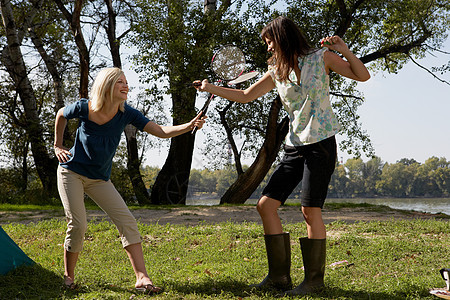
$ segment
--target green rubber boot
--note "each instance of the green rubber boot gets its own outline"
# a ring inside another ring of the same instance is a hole
[[[317,292],[324,288],[324,279],[326,256],[326,239],[316,239],[300,238],[301,247],[303,260],[305,277],[302,283],[295,288],[284,293],[283,296],[299,296]]]
[[[262,282],[258,284],[251,285],[249,286],[261,289],[275,289],[285,291],[292,288],[292,283],[290,275],[291,258],[290,239],[289,233],[280,233],[282,234],[264,235],[268,262],[268,274]]]

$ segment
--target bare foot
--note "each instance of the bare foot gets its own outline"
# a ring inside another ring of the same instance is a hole
[[[153,284],[152,280],[148,277],[143,277],[139,279],[137,278],[135,285],[136,288],[142,287],[149,284],[152,285],[153,285]]]

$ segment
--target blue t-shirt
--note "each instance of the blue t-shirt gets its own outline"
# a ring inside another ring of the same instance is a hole
[[[65,107],[63,114],[66,119],[78,118],[80,122],[73,147],[69,150],[72,155],[67,162],[59,164],[63,167],[91,179],[101,179],[107,181],[110,177],[112,162],[114,156],[121,139],[121,135],[127,125],[131,124],[142,131],[146,125],[150,120],[137,110],[125,104],[125,112],[119,110],[115,116],[108,122],[102,125],[93,122],[88,119],[89,110],[88,105],[89,100],[82,99],[74,103]]]

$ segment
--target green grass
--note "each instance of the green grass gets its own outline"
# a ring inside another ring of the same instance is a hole
[[[62,205],[41,205],[25,204],[17,205],[19,204],[14,204],[0,203],[0,211],[9,211],[20,212],[24,211],[43,210],[63,210],[63,209]]]
[[[2,227],[37,265],[17,269],[5,276],[0,276],[0,299],[207,299],[273,299],[275,294],[271,292],[260,292],[249,289],[247,285],[261,281],[267,273],[267,264],[261,225],[254,223],[221,223],[214,225],[204,223],[197,226],[167,225],[149,225],[139,224],[148,272],[156,285],[164,287],[165,293],[152,297],[134,294],[134,274],[118,238],[117,229],[107,221],[95,220],[90,222],[76,272],[76,281],[82,287],[76,291],[67,291],[62,289],[63,262],[62,257],[66,223],[59,220],[54,219],[26,225],[14,223]],[[327,247],[327,265],[344,259],[355,265],[347,267],[326,268],[326,291],[304,299],[438,299],[428,293],[430,288],[444,287],[445,283],[437,270],[443,267],[449,267],[450,249],[450,222],[446,220],[429,220],[397,221],[393,220],[388,222],[362,222],[351,224],[337,222],[327,225],[328,234]],[[292,277],[295,284],[299,284],[303,277],[301,256],[298,238],[303,236],[306,229],[304,223],[286,224],[285,229],[291,233],[292,251]]]
[[[12,212],[35,211],[39,210],[52,211],[63,211],[63,207],[62,204],[49,204],[45,205],[25,204],[16,204],[0,203],[0,212]],[[186,210],[194,210],[204,206],[188,205],[188,206],[180,204],[176,205],[151,205],[127,205],[130,210],[146,209],[159,210],[170,210],[174,208],[182,208]],[[91,210],[101,210],[92,200],[86,200],[85,205],[86,209]],[[223,204],[222,207],[243,206],[249,206],[253,207],[255,205],[245,204]],[[298,204],[289,204],[295,206],[301,206]]]

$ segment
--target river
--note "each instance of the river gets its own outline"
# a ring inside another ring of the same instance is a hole
[[[377,205],[384,205],[394,209],[409,210],[430,213],[442,213],[450,215],[450,198],[341,198],[329,198],[325,203],[365,203]],[[189,205],[203,205],[210,206],[219,204],[220,199],[187,199],[186,204]],[[286,203],[299,203],[300,199],[288,199]],[[247,204],[256,204],[257,199],[250,199],[245,202]]]

